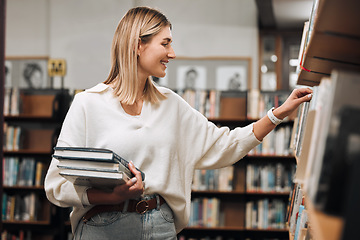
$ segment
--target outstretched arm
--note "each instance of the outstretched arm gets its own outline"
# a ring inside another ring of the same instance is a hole
[[[299,105],[304,102],[310,101],[312,96],[312,90],[308,88],[300,88],[292,91],[292,92],[285,102],[279,107],[273,110],[274,116],[281,120],[288,116],[293,112],[294,112]],[[254,124],[253,128],[254,134],[258,140],[262,141],[263,138],[277,126],[271,122],[268,116],[265,116],[259,120]]]

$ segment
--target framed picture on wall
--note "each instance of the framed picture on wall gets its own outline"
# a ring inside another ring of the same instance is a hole
[[[207,71],[206,66],[196,65],[179,65],[177,69],[177,89],[206,89],[207,87]]]
[[[251,89],[251,58],[239,57],[208,57],[200,58],[178,57],[175,59],[169,61],[167,71],[167,87],[176,90],[181,90],[190,89],[199,90],[244,91]]]
[[[249,78],[248,77],[249,72],[248,71],[246,66],[244,66],[238,65],[240,66],[219,66],[216,70],[216,88],[217,90],[226,91],[247,91],[249,88],[250,83],[248,83]]]
[[[13,87],[25,88],[34,89],[43,89],[49,87],[49,80],[47,68],[48,58],[46,57],[10,57],[6,59],[6,65],[10,67],[8,67],[9,72],[6,79],[9,83],[7,81],[6,86]]]

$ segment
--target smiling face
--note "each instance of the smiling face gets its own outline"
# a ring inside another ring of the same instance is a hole
[[[152,38],[148,43],[144,43],[140,42],[138,49],[138,77],[141,79],[145,79],[150,76],[160,77],[164,77],[167,66],[166,66],[170,59],[174,59],[176,56],[174,51],[171,45],[172,41],[172,37],[170,27],[166,26],[159,33],[152,37]]]

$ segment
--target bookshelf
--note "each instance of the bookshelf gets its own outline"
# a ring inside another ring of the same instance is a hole
[[[358,126],[352,121],[359,120],[359,107],[360,51],[360,31],[358,24],[360,17],[357,10],[360,6],[360,2],[348,0],[339,2],[334,0],[315,0],[308,26],[304,28],[304,37],[301,52],[299,56],[300,64],[299,68],[298,84],[313,87],[314,91],[314,97],[307,110],[302,106],[304,110],[294,122],[294,129],[304,129],[298,131],[296,138],[301,140],[293,146],[298,150],[295,154],[297,159],[297,169],[295,181],[300,187],[304,196],[303,204],[308,212],[307,230],[309,235],[308,239],[325,240],[356,239],[358,235],[357,225],[359,210],[356,202],[359,198],[357,184],[359,164],[352,160],[359,150],[359,144],[355,145],[350,141],[350,135],[359,136]],[[290,232],[290,239],[297,239]]]
[[[232,183],[232,190],[193,190],[192,195],[192,201],[216,198],[219,202],[219,211],[215,217],[218,221],[216,225],[212,225],[206,222],[203,222],[191,225],[192,220],[190,220],[190,225],[179,234],[179,239],[191,239],[189,238],[200,239],[206,237],[214,238],[219,235],[224,239],[243,239],[247,238],[252,239],[263,239],[267,238],[288,239],[288,230],[285,225],[285,220],[281,223],[277,222],[271,223],[271,216],[268,223],[261,226],[247,226],[246,211],[247,203],[251,201],[256,209],[260,202],[266,201],[275,206],[276,201],[281,204],[282,211],[275,211],[275,209],[261,210],[271,212],[278,216],[283,214],[283,218],[285,218],[286,207],[289,196],[289,190],[279,191],[274,190],[268,191],[259,189],[255,190],[247,190],[246,184],[247,166],[251,163],[255,162],[260,165],[265,164],[274,164],[279,163],[285,165],[295,165],[295,158],[292,156],[269,156],[263,155],[251,156],[249,155],[235,164],[233,168],[234,173]],[[253,214],[260,216],[257,208]],[[215,207],[208,205],[207,210]],[[191,213],[191,219],[195,213]]]
[[[32,239],[65,239],[62,235],[61,230],[57,221],[60,209],[51,204],[46,197],[43,185],[46,171],[51,159],[52,149],[55,144],[62,122],[70,103],[71,98],[67,90],[61,89],[38,89],[34,90],[28,89],[7,89],[5,94],[4,115],[4,133],[3,152],[4,158],[2,163],[3,169],[3,179],[1,187],[3,193],[2,200],[2,237],[20,237]]]
[[[295,171],[295,159],[289,149],[277,153],[273,150],[265,150],[265,146],[253,151],[241,160],[224,171],[227,179],[219,177],[219,170],[196,170],[194,177],[192,196],[192,211],[189,226],[178,234],[179,239],[200,239],[205,238],[214,239],[219,236],[223,239],[262,239],[273,238],[285,240],[289,238],[288,230],[285,224],[285,214],[291,188],[291,179]],[[210,121],[219,126],[226,126],[231,129],[244,126],[254,122],[265,114],[264,108],[271,104],[276,105],[274,99],[281,100],[280,95],[287,95],[289,92],[279,91],[277,92],[263,92],[258,95],[261,107],[254,107],[258,109],[251,115],[246,112],[240,114],[221,116],[221,110],[216,111],[220,115],[208,117]],[[286,166],[289,175],[287,179],[289,186],[276,188],[260,182],[260,171],[262,176],[271,179],[271,173],[274,185],[276,181],[276,166],[280,167],[279,172],[287,172],[279,166]],[[252,225],[246,217],[250,214],[261,216],[264,220],[262,224],[258,224],[255,218]],[[239,98],[243,98],[242,107],[248,110],[248,93],[239,92]],[[288,128],[290,133],[293,121],[289,120],[278,126],[276,130]],[[237,97],[234,92],[226,92],[225,96]],[[246,208],[250,201],[253,207],[252,213]],[[250,177],[250,171],[256,171],[259,175]],[[270,145],[276,145],[274,138],[269,141]],[[228,182],[228,186],[220,187],[220,183]],[[199,187],[199,179],[206,183]],[[259,184],[250,188],[250,182]],[[263,207],[259,210],[264,204],[275,207]],[[204,210],[199,217],[199,208]],[[219,178],[218,182],[213,180],[214,176]],[[217,107],[221,108],[222,104],[217,102]],[[265,213],[274,215],[267,218]],[[216,98],[221,101],[221,95]],[[206,210],[207,217],[203,217]],[[199,178],[200,172],[204,173]],[[240,101],[234,101],[235,105]],[[270,102],[265,103],[264,99]],[[208,173],[214,171],[216,173]]]
[[[359,2],[350,0],[340,2],[335,0],[315,0],[314,5],[313,12],[310,18],[310,37],[309,33],[305,43],[306,47],[303,53],[301,68],[298,79],[298,84],[302,85],[315,86],[319,84],[322,78],[330,76],[332,69],[343,69],[356,71],[360,71],[360,57],[359,43],[360,31],[358,24],[360,17],[356,10],[359,6]]]

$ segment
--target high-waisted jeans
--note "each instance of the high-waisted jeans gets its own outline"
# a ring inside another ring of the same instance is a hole
[[[80,221],[79,225],[78,225],[74,235],[74,240],[112,240],[116,239],[127,240],[172,240],[177,239],[175,229],[173,212],[165,202],[158,209],[154,209],[142,214],[134,212],[126,212],[125,208],[123,212],[106,212],[95,215],[87,222]]]

